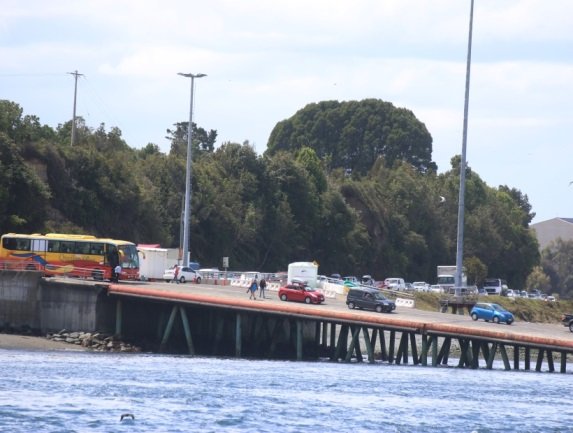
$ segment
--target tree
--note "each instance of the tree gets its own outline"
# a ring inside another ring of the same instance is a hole
[[[565,241],[559,238],[556,241],[552,242],[543,250],[541,263],[543,270],[549,277],[551,282],[552,292],[558,293],[563,298],[569,298],[573,297],[573,241]]]
[[[174,123],[175,129],[167,129],[167,134],[166,138],[171,141],[171,148],[170,153],[186,158],[188,143],[188,128],[189,122],[179,122],[175,124]],[[213,152],[217,134],[216,130],[211,130],[208,132],[202,128],[198,128],[196,124],[193,122],[192,153],[194,158],[204,152]]]
[[[531,291],[536,289],[541,291],[547,293],[551,290],[551,281],[549,277],[543,270],[542,266],[535,266],[532,271],[527,277],[525,286],[527,291]]]
[[[0,233],[13,232],[31,232],[39,227],[43,227],[47,204],[50,197],[50,191],[46,184],[39,179],[35,172],[22,157],[20,150],[4,132],[0,130]]]
[[[487,267],[479,258],[475,257],[468,257],[463,261],[463,265],[465,269],[468,282],[468,285],[475,285],[481,288],[488,272]]]
[[[309,104],[289,119],[279,122],[272,131],[269,138],[267,154],[271,155],[282,150],[294,152],[304,147],[312,148],[321,160],[329,162],[330,169],[337,168],[350,169],[362,174],[367,173],[378,158],[383,157],[387,165],[391,166],[397,161],[405,161],[422,171],[436,169],[436,165],[431,161],[432,139],[424,125],[409,110],[395,107],[390,103],[374,99],[367,99],[362,101],[350,101],[346,102],[326,101],[315,104]]]

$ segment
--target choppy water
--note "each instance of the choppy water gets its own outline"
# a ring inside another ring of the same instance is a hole
[[[133,354],[113,354],[0,350],[0,432],[364,432],[573,432],[573,409],[571,403],[573,379],[571,374],[469,370],[412,366],[238,360]],[[122,413],[132,413],[136,419],[119,422]]]

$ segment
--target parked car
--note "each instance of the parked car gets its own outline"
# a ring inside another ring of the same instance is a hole
[[[372,288],[366,288],[351,288],[347,295],[346,303],[349,309],[359,308],[381,312],[391,313],[396,307],[395,302],[388,299],[376,289]]]
[[[308,304],[312,303],[319,304],[325,301],[324,295],[320,292],[308,286],[305,281],[293,279],[291,283],[284,286],[280,287],[278,294],[279,298],[283,301],[293,301],[304,302]]]
[[[478,296],[487,296],[488,294],[485,288],[481,287],[482,288],[478,288]],[[509,297],[509,294],[508,295]]]
[[[180,283],[184,283],[188,281],[194,282],[198,284],[201,283],[202,275],[198,271],[194,270],[189,267],[178,266],[179,270],[178,275],[178,279]],[[175,268],[169,268],[171,269],[166,269],[163,275],[163,279],[167,282],[173,281],[174,278]]]
[[[361,279],[361,284],[363,285],[370,286],[374,286],[375,282],[371,275],[363,275]]]
[[[403,278],[386,278],[384,281],[386,288],[390,289],[391,290],[401,291],[405,290],[406,287],[405,282]]]
[[[360,285],[360,282],[356,276],[344,276],[343,279],[344,280],[343,284],[348,287],[352,287]]]
[[[479,319],[485,320],[487,322],[492,321],[495,323],[505,322],[506,324],[510,325],[514,322],[514,317],[512,313],[508,311],[499,304],[491,303],[476,303],[470,313],[472,319],[476,321]]]
[[[563,325],[569,328],[570,332],[572,332],[573,334],[573,314],[563,314],[561,318],[561,321]]]
[[[424,282],[414,282],[413,281],[412,286],[415,291],[424,292],[425,292],[429,291],[430,287],[430,286],[428,283]]]
[[[444,291],[441,285],[431,285],[429,289],[430,292],[439,293],[444,293]]]

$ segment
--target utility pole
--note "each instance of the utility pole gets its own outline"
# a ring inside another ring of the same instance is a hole
[[[77,89],[77,81],[79,76],[83,76],[84,75],[77,72],[79,71],[75,70],[74,72],[70,72],[67,74],[74,75],[75,80],[74,91],[73,113],[72,125],[71,140],[71,146],[73,147],[75,143],[76,129],[76,111]]]

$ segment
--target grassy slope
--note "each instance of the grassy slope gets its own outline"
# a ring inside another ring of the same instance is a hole
[[[485,302],[497,303],[513,313],[517,320],[529,322],[548,323],[560,323],[562,313],[573,313],[573,301],[567,300],[563,300],[555,302],[546,302],[539,300],[533,300],[521,298],[511,298],[499,296],[483,296],[478,300]],[[415,293],[415,304],[418,309],[430,311],[439,311],[441,295],[433,293]]]

